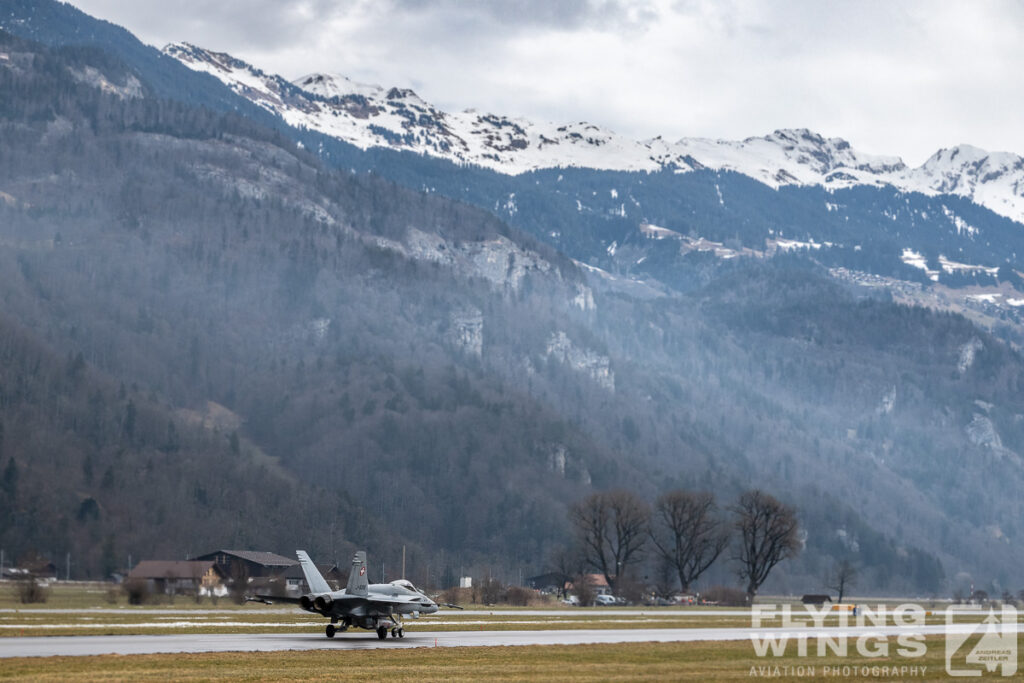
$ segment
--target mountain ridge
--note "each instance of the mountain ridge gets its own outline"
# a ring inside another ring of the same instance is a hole
[[[868,154],[857,151],[843,138],[826,138],[805,128],[779,129],[767,135],[735,141],[699,138],[631,140],[600,126],[582,121],[566,124],[543,123],[468,110],[449,114],[425,101],[411,90],[357,83],[342,75],[313,73],[292,81],[266,73],[242,60],[187,43],[171,43],[162,51],[190,68],[213,75],[240,94],[297,127],[316,130],[364,149],[379,147],[402,149],[513,175],[549,168],[589,168],[597,170],[654,172],[667,169],[682,173],[703,169],[735,171],[775,188],[788,185],[819,185],[829,188],[888,185],[903,191],[930,195],[953,194],[965,197],[1019,223],[1024,223],[1024,157],[1008,152],[990,152],[965,144],[939,150],[917,168],[908,167],[900,157]]]

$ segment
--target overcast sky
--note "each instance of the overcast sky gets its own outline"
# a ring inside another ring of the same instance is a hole
[[[71,0],[75,7],[121,25],[155,47],[181,40],[231,54],[291,80],[312,72],[338,72],[359,81],[413,88],[424,99],[446,110],[474,109],[559,123],[586,120],[638,139],[694,137],[743,138],[785,127],[806,127],[828,136],[842,137],[864,152],[899,155],[916,166],[938,149],[966,142],[991,150],[1024,151],[1024,2],[1017,0],[908,1],[740,0],[305,0]]]

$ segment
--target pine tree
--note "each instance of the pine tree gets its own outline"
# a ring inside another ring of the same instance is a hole
[[[7,497],[12,500],[17,496],[19,473],[17,464],[14,458],[10,458],[4,470],[0,483]]]

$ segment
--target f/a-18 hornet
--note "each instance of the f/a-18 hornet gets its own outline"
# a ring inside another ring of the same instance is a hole
[[[339,631],[344,631],[350,626],[376,631],[378,638],[385,639],[389,631],[393,637],[404,637],[403,617],[408,614],[415,619],[421,614],[431,614],[438,611],[438,605],[404,579],[382,584],[368,584],[365,550],[356,552],[346,588],[339,591],[333,591],[305,551],[297,549],[296,553],[310,592],[297,598],[263,595],[256,596],[265,601],[276,601],[297,603],[302,609],[328,617],[332,622],[326,626],[326,636],[331,639]]]

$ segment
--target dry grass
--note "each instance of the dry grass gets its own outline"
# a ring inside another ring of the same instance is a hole
[[[896,656],[894,644],[891,657],[797,657],[793,647],[781,658],[757,658],[749,642],[598,645],[473,648],[430,648],[399,650],[329,650],[302,652],[78,657],[3,660],[0,664],[0,680],[65,681],[174,680],[312,681],[333,680],[497,681],[734,681],[769,676],[776,681],[806,681],[826,677],[824,667],[851,667],[853,675],[839,676],[838,680],[946,680],[943,640],[929,639],[926,655],[911,660]],[[917,667],[918,676],[893,667]]]
[[[18,581],[1,581],[0,586],[0,609],[12,609],[28,607],[38,607],[50,609],[73,609],[108,608],[128,605],[127,597],[121,587],[113,584],[101,582],[70,582],[54,581],[47,584],[47,599],[45,603],[30,605],[21,604],[18,594]],[[167,597],[161,596],[149,606],[190,610],[205,610],[213,608],[220,610],[244,609],[226,598],[220,598],[215,604],[210,598],[204,598],[198,604],[193,597],[185,596]]]

